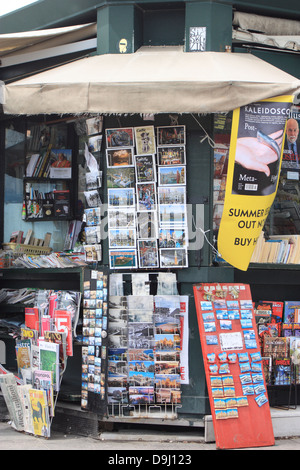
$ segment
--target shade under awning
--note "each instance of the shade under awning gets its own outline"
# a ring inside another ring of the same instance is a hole
[[[260,100],[280,95],[291,94],[300,89],[299,80],[264,61],[248,53],[202,52],[185,52],[179,47],[144,47],[135,53],[129,54],[115,54],[99,55],[81,59],[6,85],[4,91],[4,100],[3,109],[6,114],[30,114],[135,113],[203,113],[226,112],[238,107]]]

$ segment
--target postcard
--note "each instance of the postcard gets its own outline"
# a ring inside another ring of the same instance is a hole
[[[185,226],[187,222],[186,211],[186,206],[182,204],[174,205],[176,204],[170,205],[159,205],[159,221],[160,227],[175,227],[173,226],[181,227]]]
[[[154,126],[144,126],[140,127],[135,127],[134,129],[135,133],[136,151],[137,155],[154,154],[156,153],[156,146]]]
[[[180,334],[180,324],[175,322],[169,322],[167,321],[163,322],[159,322],[155,321],[155,326],[157,335],[158,334],[163,334],[167,333],[174,334]]]
[[[159,231],[159,248],[183,248],[187,246],[188,242],[187,236],[185,228],[176,228],[172,227],[174,228],[160,228]]]
[[[136,175],[136,181],[141,183],[146,182],[155,182],[156,180],[155,158],[154,155],[135,155],[134,158],[135,169]]]
[[[186,137],[185,126],[183,125],[178,125],[174,126],[166,126],[158,127],[157,130],[157,145],[159,146],[178,145],[185,145],[186,141]]]
[[[109,168],[121,166],[133,166],[133,156],[134,152],[133,151],[133,147],[129,147],[131,148],[126,148],[106,149],[107,168],[108,167]]]
[[[129,310],[143,310],[141,311],[149,310],[153,310],[153,300],[154,300],[152,295],[146,296],[134,295],[130,295],[128,296],[127,297],[127,305]]]
[[[109,348],[123,348],[127,347],[127,341],[128,343],[127,335],[109,335],[108,338],[108,344]]]
[[[102,185],[102,171],[94,171],[90,172],[86,172],[86,189],[89,190],[94,190],[101,187]]]
[[[155,374],[176,374],[176,375],[180,374],[180,363],[177,361],[155,361]]]
[[[158,147],[157,151],[158,159],[158,165],[160,166],[171,165],[185,165],[186,163],[186,150],[185,146],[167,146],[165,147]]]
[[[183,166],[172,166],[158,167],[158,182],[159,186],[187,185],[186,184],[186,167],[182,165]]]
[[[156,351],[155,353],[155,357],[156,361],[180,361],[180,351]]]
[[[140,349],[149,350],[154,348],[155,344],[154,338],[153,335],[146,336],[144,335],[136,336],[138,335],[128,335],[128,349]],[[147,317],[147,322],[149,319],[149,314]],[[143,324],[141,320],[141,325]]]
[[[109,188],[108,191],[108,208],[127,207],[134,207],[135,205],[135,192],[133,188],[128,188],[124,189],[118,188]]]
[[[102,132],[103,126],[103,116],[98,116],[96,117],[87,119],[86,122],[86,131],[87,135],[89,135],[98,134]]]
[[[150,404],[154,403],[154,387],[129,387],[129,403],[132,405],[139,405]]]
[[[158,189],[158,203],[161,204],[186,204],[186,187],[182,186],[159,186]]]
[[[109,248],[131,248],[135,247],[136,243],[136,230],[134,229],[120,228],[116,229],[109,229]]]
[[[134,145],[134,133],[133,128],[114,128],[112,129],[106,129],[105,134],[106,132],[106,147],[108,148],[119,147],[133,147]]]
[[[103,137],[102,134],[100,134],[88,138],[88,146],[89,152],[93,153],[100,152],[101,150],[102,141]]]
[[[102,249],[101,244],[97,244],[93,245],[84,245],[85,256],[85,260],[88,262],[94,262],[101,261],[102,257]]]
[[[111,228],[120,228],[122,227],[127,228],[131,228],[135,227],[135,209],[133,208],[127,208],[122,210],[118,209],[109,209],[108,212],[108,227]]]
[[[137,183],[137,207],[139,211],[148,211],[155,210],[157,205],[156,196],[156,187],[155,183]]]
[[[86,202],[88,207],[97,207],[101,205],[102,204],[101,199],[99,195],[98,190],[92,190],[88,191],[84,191],[85,199],[86,197]]]
[[[122,295],[110,295],[109,298],[109,309],[126,309],[127,307],[127,297]]]
[[[128,378],[128,382],[129,386],[144,386],[148,387],[154,385],[154,373],[152,372],[141,372],[143,371],[138,372],[134,371],[130,371],[129,374]]]
[[[180,335],[166,334],[155,334],[155,344],[156,350],[164,351],[171,350],[179,350],[180,348]]]
[[[131,361],[153,361],[154,359],[154,350],[152,349],[128,349],[128,360]]]
[[[86,224],[87,226],[91,226],[100,225],[101,215],[100,207],[97,207],[93,208],[88,208],[84,210],[85,214]]]
[[[137,268],[137,255],[136,250],[132,249],[127,249],[125,250],[109,250],[109,259],[110,269],[122,269]]]
[[[112,168],[107,168],[107,188],[130,188],[135,187],[135,171],[134,167],[121,167],[116,166]]]
[[[176,322],[176,323],[180,321],[179,316],[180,318],[180,296],[174,295],[156,295],[154,298],[156,323],[169,321],[170,322]]]
[[[100,225],[96,225],[98,226],[86,226],[84,230],[85,230],[85,240],[88,246],[89,245],[100,243],[101,239],[101,234]]]
[[[173,388],[180,389],[181,384],[180,379],[180,375],[174,374],[160,374],[155,376],[155,379],[156,389]]]
[[[156,403],[171,403],[171,389],[157,389],[156,387]]]
[[[155,368],[154,364],[154,361],[130,361],[129,360],[128,365],[129,372],[147,372],[155,374],[154,373]]]
[[[142,268],[159,267],[158,250],[157,245],[157,241],[155,240],[138,240],[139,267]]]
[[[128,399],[127,398],[127,391],[126,387],[108,387],[107,390],[107,395],[108,403],[113,403],[111,404],[118,403],[127,403]]]
[[[141,211],[136,213],[137,221],[137,228],[138,238],[145,239],[157,239],[158,236],[157,231],[157,215],[156,211]]]
[[[188,265],[188,261],[187,250],[185,249],[160,249],[160,265],[161,267],[170,268],[178,268],[187,267]]]

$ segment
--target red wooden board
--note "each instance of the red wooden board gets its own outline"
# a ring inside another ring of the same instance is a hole
[[[254,315],[250,286],[244,284],[209,283],[194,285],[194,293],[207,385],[214,428],[217,449],[244,448],[270,446],[274,445],[274,435],[266,386],[261,359],[257,330]]]

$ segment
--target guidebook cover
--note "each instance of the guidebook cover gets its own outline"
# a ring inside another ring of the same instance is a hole
[[[59,389],[59,344],[47,342],[48,341],[40,341],[39,345],[40,353],[40,370],[51,371],[53,374],[53,383],[57,392]]]

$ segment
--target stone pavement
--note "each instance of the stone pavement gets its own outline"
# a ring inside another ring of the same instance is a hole
[[[127,430],[108,432],[101,432],[98,438],[84,437],[56,432],[52,432],[52,436],[48,439],[38,437],[15,431],[8,422],[0,422],[0,450],[97,450],[102,452],[107,464],[128,464],[141,468],[145,466],[161,463],[167,466],[179,464],[178,459],[184,459],[186,464],[190,464],[189,459],[193,462],[197,462],[197,451],[207,450],[212,451],[216,450],[216,443],[206,443],[203,436],[198,432],[185,432],[181,430],[171,433],[165,430],[152,432],[151,431]],[[275,446],[244,449],[239,450],[300,450],[300,437],[290,437],[285,439],[275,439]],[[125,463],[125,458],[131,459]]]

